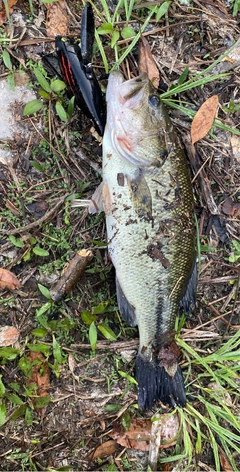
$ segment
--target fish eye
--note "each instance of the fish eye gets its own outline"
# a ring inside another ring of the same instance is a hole
[[[156,95],[151,95],[149,98],[149,102],[153,107],[157,108],[159,106],[160,102],[160,98]]]

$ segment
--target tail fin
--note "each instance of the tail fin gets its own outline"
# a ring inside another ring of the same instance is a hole
[[[186,398],[183,378],[181,368],[177,365],[177,370],[174,376],[172,377],[168,374],[163,366],[160,366],[155,359],[150,361],[146,360],[142,354],[138,353],[136,361],[136,375],[138,383],[138,401],[139,409],[144,411],[151,409],[156,401],[159,400],[172,407],[177,405],[183,407],[186,405]]]

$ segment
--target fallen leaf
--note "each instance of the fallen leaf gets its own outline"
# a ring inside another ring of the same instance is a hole
[[[217,95],[214,95],[205,101],[201,106],[197,112],[192,122],[191,129],[191,133],[192,145],[198,141],[207,135],[211,128],[216,114],[219,102]]]
[[[48,203],[44,200],[36,200],[31,203],[27,204],[26,207],[29,212],[34,215],[35,218],[38,219],[42,217],[49,209],[49,207]]]
[[[139,45],[139,68],[140,72],[146,72],[150,81],[152,81],[153,85],[157,88],[158,88],[160,78],[159,71],[155,63],[151,50],[150,46],[146,38],[145,37],[141,37],[141,41]]]
[[[13,345],[17,342],[20,335],[20,333],[18,329],[12,326],[6,326],[8,325],[0,327],[0,347]]]
[[[77,365],[76,360],[75,362],[74,356],[70,353],[68,357],[68,363],[70,371],[72,374],[75,380],[79,381],[80,376],[75,375],[74,371]]]
[[[125,430],[121,424],[116,424],[113,430],[109,434],[110,437],[115,440],[119,444],[123,446],[123,447],[137,449],[143,451],[149,451],[149,445],[151,437],[152,423],[151,419],[132,419],[129,430]],[[175,444],[176,444],[176,437],[179,427],[179,421],[177,415],[163,415],[160,417],[161,423],[161,441],[160,448],[167,448]]]
[[[14,80],[15,86],[21,86],[26,84],[30,82],[31,78],[30,80],[30,75],[23,71],[19,72],[14,72]]]
[[[47,12],[46,29],[46,33],[48,37],[60,35],[67,36],[68,32],[68,28],[69,18],[64,0],[60,0],[57,2],[47,4]]]
[[[48,364],[46,359],[41,352],[36,352],[30,351],[28,358],[32,365],[33,363],[31,378],[26,381],[26,385],[34,385],[36,389],[35,392],[36,397],[33,397],[33,402],[35,409],[41,417],[45,412],[47,406],[40,407],[38,406],[39,402],[37,403],[38,397],[48,397],[48,393],[50,386],[50,372]]]
[[[7,16],[5,6],[3,1],[1,1],[0,4],[0,26],[7,21]],[[13,10],[14,5],[16,4],[18,0],[8,0],[8,4],[9,14],[11,14]]]
[[[0,268],[0,289],[14,290],[19,288],[22,286],[21,285],[15,274],[6,269]]]
[[[89,457],[90,460],[92,461],[96,459],[107,457],[114,453],[117,449],[118,448],[118,444],[114,440],[110,440],[105,442],[104,443],[97,447]]]
[[[222,206],[222,211],[227,215],[237,217],[235,216],[240,216],[240,203],[235,203],[229,196],[224,202]]]
[[[230,138],[231,145],[232,149],[233,156],[240,164],[240,137],[235,135],[232,135]]]
[[[233,469],[228,460],[224,451],[219,446],[219,455],[221,466],[221,470],[224,472],[233,472]]]
[[[229,54],[230,55],[225,56],[223,60],[224,61],[231,62],[229,63],[234,64],[238,62],[239,62],[240,58],[240,46],[236,46]]]
[[[7,200],[5,204],[6,208],[10,210],[15,216],[19,217],[20,215],[20,213],[17,207],[9,200]]]

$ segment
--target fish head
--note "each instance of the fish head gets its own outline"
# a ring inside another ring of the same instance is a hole
[[[146,73],[142,73],[137,77],[125,81],[123,76],[119,71],[115,71],[110,74],[106,97],[107,101],[107,128],[111,136],[112,145],[119,154],[133,164],[140,167],[155,165],[161,165],[166,151],[166,144],[162,139],[164,129],[169,126],[170,121],[162,103],[158,92],[149,79]]]

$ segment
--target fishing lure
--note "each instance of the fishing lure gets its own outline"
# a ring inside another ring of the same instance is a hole
[[[81,48],[71,39],[64,36],[56,36],[55,41],[56,49],[61,73],[69,91],[75,98],[77,104],[88,118],[92,119],[96,129],[101,136],[103,135],[106,119],[106,114],[105,105],[100,87],[91,63],[94,38],[94,18],[91,5],[87,2],[84,9],[81,25]]]

